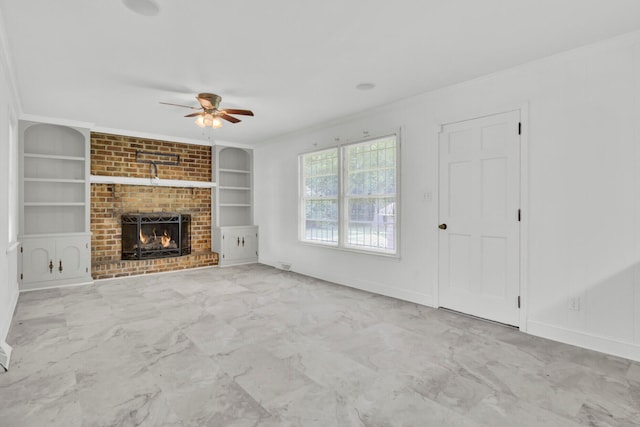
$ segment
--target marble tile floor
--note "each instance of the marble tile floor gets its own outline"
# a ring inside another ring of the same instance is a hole
[[[37,291],[21,294],[7,342],[14,346],[10,372],[0,375],[0,426],[368,426],[640,426],[640,363],[528,336],[513,329],[455,314],[383,297],[260,265],[252,265],[118,279],[91,286]]]

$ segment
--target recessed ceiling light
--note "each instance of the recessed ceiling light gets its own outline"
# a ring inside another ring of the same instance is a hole
[[[156,16],[159,12],[159,7],[154,0],[122,0],[125,6],[132,11],[137,14],[145,16]]]
[[[370,90],[376,87],[374,83],[361,83],[356,86],[356,88],[359,90]]]

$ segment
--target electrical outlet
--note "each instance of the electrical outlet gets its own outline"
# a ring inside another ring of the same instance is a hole
[[[580,311],[581,307],[581,301],[580,297],[573,297],[575,298],[571,298],[569,302],[569,309],[573,311]]]

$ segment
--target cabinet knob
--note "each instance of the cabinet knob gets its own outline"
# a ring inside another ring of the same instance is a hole
[[[60,259],[59,264],[59,271],[62,272],[63,270],[62,262]]]
[[[52,273],[54,267],[53,262],[54,261],[50,260],[49,267],[50,273]]]
[[[245,240],[243,236],[242,241],[242,245],[244,248],[245,244]]]
[[[240,246],[240,237],[238,237],[237,240],[237,246]]]

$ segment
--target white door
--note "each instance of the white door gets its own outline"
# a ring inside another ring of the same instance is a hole
[[[519,305],[520,153],[520,111],[514,111],[450,124],[443,127],[439,140],[439,222],[439,306],[511,325],[519,325]]]

